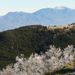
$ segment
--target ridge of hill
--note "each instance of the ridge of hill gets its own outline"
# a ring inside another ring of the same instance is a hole
[[[29,57],[31,53],[33,53],[37,52],[39,54],[42,52],[44,52],[48,49],[50,45],[54,45],[56,47],[61,47],[63,50],[63,48],[68,46],[69,45],[74,45],[75,47],[75,25],[73,22],[73,24],[66,26],[68,27],[63,27],[63,29],[62,29],[58,27],[50,29],[52,27],[48,27],[40,25],[35,25],[27,26],[12,30],[4,31],[5,32],[0,32],[0,68],[1,68],[10,63],[15,62],[15,57],[18,55],[23,54],[26,56],[24,57]]]

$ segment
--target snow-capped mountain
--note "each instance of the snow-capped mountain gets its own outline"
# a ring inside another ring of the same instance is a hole
[[[32,13],[18,12],[10,12],[3,16],[0,16],[0,31],[2,31],[12,29],[23,26],[28,25],[37,25],[35,24],[39,25],[37,24],[48,25],[60,25],[67,24],[75,22],[75,10],[73,9],[68,8],[64,7],[58,7],[54,8],[47,8],[41,9],[37,11]]]

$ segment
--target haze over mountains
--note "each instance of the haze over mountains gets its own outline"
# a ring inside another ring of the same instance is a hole
[[[18,12],[10,12],[3,16],[0,16],[0,31],[3,31],[16,28],[19,27],[27,25],[40,25],[38,24],[45,25],[62,25],[71,23],[75,22],[75,9],[72,9],[64,7],[60,8],[61,7],[57,8],[47,8],[41,9],[37,11],[32,13]]]

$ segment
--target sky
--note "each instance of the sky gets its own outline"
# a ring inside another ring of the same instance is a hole
[[[11,12],[20,11],[29,12],[33,12],[40,9],[44,8],[48,8],[61,7],[66,7],[70,8],[75,9],[75,0],[0,0],[0,15],[7,14],[5,13]]]

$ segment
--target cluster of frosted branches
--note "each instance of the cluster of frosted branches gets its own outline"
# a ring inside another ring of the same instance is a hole
[[[59,48],[55,48],[54,46],[50,46],[50,49],[46,52],[44,53],[46,54],[37,55],[39,54],[33,54],[27,59],[23,57],[23,55],[20,56],[22,57],[18,57],[17,55],[16,60],[17,62],[13,65],[9,66],[8,65],[6,69],[3,69],[3,71],[0,71],[0,75],[43,75],[48,72],[52,72],[56,70],[62,69],[63,68],[65,64],[67,64],[71,62],[75,62],[75,48],[72,47],[74,46],[69,46],[63,50],[62,50]]]

